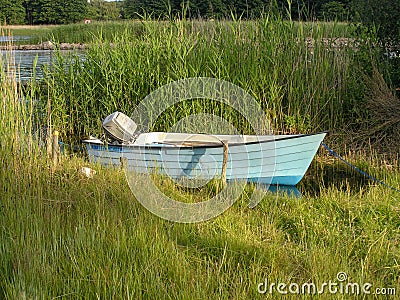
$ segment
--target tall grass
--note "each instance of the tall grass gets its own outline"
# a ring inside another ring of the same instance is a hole
[[[33,135],[35,123],[36,110],[33,96],[36,92],[36,85],[34,80],[30,86],[29,92],[24,93],[17,77],[17,70],[14,61],[11,49],[4,55],[0,55],[0,129],[1,142],[0,149],[1,161],[4,162],[1,171],[3,174],[2,179],[6,180],[15,176],[19,177],[24,176],[25,168],[33,165],[35,161],[35,155],[38,150],[37,144]],[[11,176],[5,176],[5,174],[11,174]],[[30,171],[27,176],[31,176]]]
[[[31,26],[27,25],[13,26],[3,26],[8,29],[13,36],[23,36],[27,39],[13,41],[13,44],[35,44],[47,41],[51,41],[55,43],[91,43],[100,36],[112,40],[122,32],[127,31],[133,35],[140,35],[142,26],[141,22],[128,22],[121,21],[117,22],[94,22],[91,24],[86,24],[80,23],[65,25],[39,25]]]
[[[139,21],[121,21],[117,22],[113,21],[106,21],[104,22],[94,22],[91,24],[85,24],[81,23],[56,26],[50,32],[46,34],[46,38],[55,42],[76,43],[82,43],[86,44],[91,43],[99,38],[99,37],[110,41],[117,39],[120,34],[124,32],[132,36],[141,36],[144,25]]]
[[[398,288],[399,271],[397,262],[400,255],[398,244],[399,226],[398,201],[395,192],[378,187],[360,186],[358,190],[328,186],[321,188],[318,197],[312,195],[299,199],[268,194],[254,210],[247,209],[248,199],[246,192],[226,213],[211,221],[199,224],[173,224],[154,216],[138,204],[131,194],[121,171],[104,169],[93,165],[98,174],[92,179],[81,176],[78,169],[86,163],[79,159],[65,160],[53,175],[43,170],[39,174],[40,188],[30,187],[27,178],[21,181],[18,195],[8,191],[1,201],[2,207],[0,274],[0,295],[6,299],[63,297],[67,298],[190,299],[255,299],[276,298],[280,294],[260,295],[256,287],[267,278],[270,283],[301,283],[312,282],[319,286],[328,281],[337,282],[336,275],[340,271],[348,273],[349,282],[370,283],[375,287]],[[330,295],[326,292],[321,298],[332,299],[347,298],[342,294]],[[394,181],[399,181],[398,172],[388,176]],[[170,188],[171,193],[178,192]]]
[[[76,55],[69,57],[60,57],[47,74],[45,81],[52,93],[49,97],[53,110],[52,123],[64,133],[63,139],[78,140],[87,134],[99,134],[101,120],[108,114],[116,110],[121,110],[130,114],[141,100],[151,92],[172,81],[190,77],[211,77],[232,82],[250,93],[260,104],[277,131],[304,132],[327,130],[339,127],[346,120],[353,120],[358,100],[363,91],[360,87],[360,67],[357,62],[355,48],[343,44],[339,47],[335,44],[338,37],[347,37],[353,33],[346,27],[323,23],[307,24],[285,21],[277,16],[255,21],[227,21],[205,22],[178,20],[159,23],[153,22],[142,22],[141,35],[132,34],[129,30],[111,40],[100,36],[92,46],[88,48],[83,59]],[[250,131],[241,125],[242,121],[236,113],[221,105],[198,103],[191,101],[179,104],[157,124],[157,130],[166,130],[182,117],[197,112],[211,113],[227,118],[241,131]]]
[[[26,37],[21,40],[17,39],[13,40],[12,45],[27,44],[36,44],[42,42],[48,41],[51,36],[51,31],[57,27],[54,25],[40,25],[36,26],[20,25],[12,25],[10,26],[2,26],[3,29],[6,29],[7,32],[3,32],[5,30],[2,30],[2,33],[7,33],[6,36],[20,37],[21,36]],[[0,46],[8,46],[3,43],[0,43]]]

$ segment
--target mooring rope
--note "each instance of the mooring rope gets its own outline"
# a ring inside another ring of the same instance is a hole
[[[322,142],[321,145],[333,156],[337,158],[356,171],[366,177],[374,181],[383,185],[384,186],[400,193],[400,190],[394,187],[389,185],[383,181],[376,178],[363,171],[349,162],[347,161],[332,149]]]

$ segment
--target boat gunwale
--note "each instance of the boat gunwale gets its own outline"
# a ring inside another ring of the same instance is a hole
[[[93,144],[102,146],[106,148],[110,147],[127,148],[136,148],[169,149],[178,149],[176,148],[190,149],[197,148],[195,149],[208,148],[219,148],[223,147],[223,143],[219,144],[203,145],[205,144],[187,146],[173,145],[167,143],[161,144],[119,144],[109,144],[94,142],[88,139],[82,141],[83,143],[88,144]],[[278,139],[274,138],[270,140],[260,141],[245,142],[235,143],[229,144],[229,147],[241,146],[245,145],[260,144],[280,141],[299,138],[318,135],[325,134],[325,135],[329,133],[328,131],[321,131],[321,132],[306,134],[299,134],[286,136]]]

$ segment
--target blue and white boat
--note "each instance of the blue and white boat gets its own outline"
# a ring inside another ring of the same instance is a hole
[[[257,183],[283,185],[296,185],[303,177],[306,172],[326,134],[325,132],[312,134],[278,135],[216,135],[181,133],[157,132],[143,133],[136,136],[133,134],[136,128],[134,122],[119,112],[109,116],[103,123],[103,127],[108,135],[114,137],[114,143],[107,143],[98,139],[90,139],[82,141],[86,146],[90,161],[107,165],[118,166],[122,164],[129,170],[139,173],[146,173],[157,172],[165,174],[174,179],[203,179],[208,180],[221,175],[229,181],[234,180],[244,180]]]

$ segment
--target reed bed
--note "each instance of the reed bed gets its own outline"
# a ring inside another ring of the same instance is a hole
[[[122,32],[127,31],[135,35],[140,35],[141,28],[142,26],[140,21],[136,22],[123,22],[125,21],[113,22],[110,21],[106,22],[94,22],[91,24],[86,24],[80,23],[65,25],[16,25],[2,26],[14,36],[23,36],[27,38],[23,40],[14,40],[12,44],[35,44],[48,41],[70,43],[77,43],[84,44],[91,43],[100,36],[112,40]]]
[[[149,21],[140,23],[140,35],[128,30],[111,39],[99,35],[85,53],[84,59],[77,53],[68,57],[60,55],[48,72],[45,81],[49,89],[48,99],[52,108],[52,124],[63,133],[63,138],[69,142],[76,141],[89,134],[100,135],[101,121],[108,113],[118,110],[131,114],[138,103],[150,93],[163,85],[180,79],[192,77],[210,77],[225,80],[237,85],[247,91],[257,100],[276,131],[307,133],[313,131],[332,130],[361,116],[356,108],[361,106],[364,92],[357,49],[350,43],[337,44],[337,38],[347,38],[352,35],[351,29],[342,25],[319,23],[309,24],[290,22],[276,16],[257,21],[224,21],[206,22],[178,20],[158,23]],[[230,122],[241,132],[250,132],[238,114],[230,108],[211,101],[207,104],[194,100],[181,103],[170,109],[161,119],[154,123],[154,129],[167,130],[181,118],[196,113],[208,113],[222,117]],[[47,98],[44,105],[47,110]]]
[[[38,110],[36,109],[33,95],[36,93],[36,84],[34,80],[29,86],[29,91],[25,93],[16,76],[17,72],[12,53],[11,49],[4,55],[0,55],[0,125],[0,135],[2,138],[0,148],[1,161],[4,162],[1,171],[4,179],[9,177],[4,174],[9,172],[13,176],[21,177],[25,170],[35,164],[37,151],[39,151],[38,145],[34,135],[37,114]],[[28,172],[29,176],[32,172]]]

